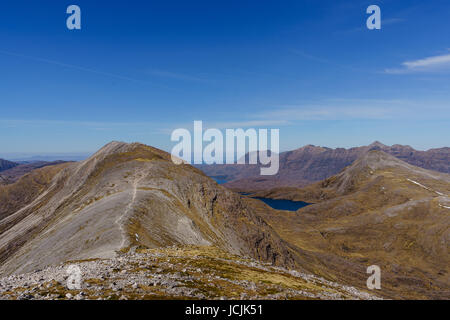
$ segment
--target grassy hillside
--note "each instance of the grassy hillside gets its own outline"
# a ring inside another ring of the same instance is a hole
[[[382,152],[373,151],[353,164],[337,175],[304,189],[276,189],[256,195],[260,196],[292,199],[316,203],[291,213],[271,213],[265,208],[260,211],[283,239],[297,247],[299,252],[304,256],[304,267],[316,274],[320,274],[334,280],[349,283],[361,288],[365,286],[367,266],[374,264],[381,266],[383,277],[381,295],[393,298],[449,298],[449,262],[448,248],[450,237],[450,179],[447,175],[414,167]]]

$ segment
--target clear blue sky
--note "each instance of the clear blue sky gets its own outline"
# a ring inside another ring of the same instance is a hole
[[[257,127],[280,128],[281,150],[293,149],[308,144],[349,147],[368,144],[377,139],[386,144],[408,144],[419,149],[448,146],[450,132],[450,0],[330,1],[231,1],[94,1],[90,0],[56,1],[51,0],[29,1],[2,1],[0,12],[0,154],[19,152],[37,153],[94,151],[111,140],[138,141],[168,150],[175,144],[170,141],[171,130],[181,127],[192,129],[192,120],[203,120],[208,127]],[[71,4],[80,5],[82,13],[82,30],[71,31],[66,28],[66,7]],[[366,27],[366,8],[371,4],[380,5],[382,15],[382,29],[370,31]]]

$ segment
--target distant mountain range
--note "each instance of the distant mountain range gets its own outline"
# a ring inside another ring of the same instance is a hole
[[[92,153],[51,153],[49,154],[38,154],[34,155],[26,154],[6,154],[2,155],[2,157],[14,162],[20,163],[29,162],[42,161],[51,162],[60,160],[61,161],[79,161],[87,159]]]
[[[21,177],[26,174],[36,169],[41,168],[46,166],[50,166],[67,162],[64,158],[70,159],[78,157],[67,156],[61,155],[61,158],[55,160],[51,160],[47,161],[41,159],[54,159],[54,156],[36,156],[28,158],[19,160],[9,161],[11,160],[0,159],[0,185],[10,184],[15,182]],[[79,158],[81,159],[81,155]]]
[[[2,171],[0,169],[0,184],[10,184],[15,182],[21,177],[26,174],[36,169],[41,168],[46,166],[50,166],[60,164],[66,161],[54,161],[50,162],[46,161],[30,161],[32,162],[14,163],[14,166]]]
[[[449,267],[448,250],[450,242],[450,175],[420,168],[409,164],[381,151],[368,151],[352,164],[336,175],[303,188],[287,187],[258,192],[252,196],[295,200],[313,203],[294,212],[283,211],[275,214],[263,206],[260,212],[282,239],[296,247],[303,257],[301,266],[323,276],[357,285],[365,285],[365,269],[371,265],[380,266],[382,274],[382,295],[392,298],[417,298],[450,299],[449,283]]]
[[[10,169],[18,165],[19,165],[19,163],[8,161],[9,160],[0,159],[0,172]]]
[[[50,295],[66,298],[67,290],[63,285],[48,280],[64,281],[65,267],[69,261],[89,270],[90,287],[82,290],[88,299],[119,297],[117,292],[129,299],[179,296],[186,297],[227,297],[240,298],[243,290],[253,298],[285,299],[324,298],[383,298],[450,299],[448,262],[450,193],[450,175],[417,167],[380,150],[385,148],[402,156],[407,149],[375,143],[367,147],[348,149],[332,149],[309,146],[283,154],[283,168],[294,174],[299,164],[316,170],[316,175],[309,176],[301,165],[298,170],[310,179],[318,179],[319,174],[328,174],[359,153],[358,158],[338,173],[302,188],[289,186],[263,190],[244,196],[218,184],[195,167],[185,164],[175,165],[167,152],[138,143],[111,142],[85,161],[61,163],[32,170],[13,183],[0,186],[0,299],[10,299],[27,294],[37,298]],[[297,200],[306,201],[309,205],[296,211],[281,211],[273,209],[254,197]],[[366,268],[376,264],[382,269],[382,290],[368,292]],[[420,153],[407,158],[436,167],[445,163],[442,149],[431,163]],[[111,281],[111,274],[116,278],[132,279],[136,282]],[[72,290],[70,295],[81,294]]]
[[[196,166],[209,176],[226,181],[225,186],[236,190],[245,191],[265,190],[277,187],[302,187],[327,178],[339,172],[364,154],[372,150],[379,150],[384,152],[415,166],[446,173],[450,173],[450,148],[446,147],[421,151],[416,150],[409,146],[399,145],[387,146],[377,141],[367,146],[357,147],[348,149],[342,148],[334,149],[310,145],[291,151],[280,153],[280,168],[278,174],[273,176],[259,176],[259,165],[202,165]]]

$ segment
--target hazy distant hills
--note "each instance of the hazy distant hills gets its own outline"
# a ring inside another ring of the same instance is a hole
[[[31,171],[42,167],[55,165],[60,164],[66,161],[54,161],[50,162],[44,161],[32,161],[34,162],[18,163],[13,163],[16,165],[0,172],[0,184],[8,184],[13,183],[21,177]]]
[[[382,295],[393,298],[419,298],[450,299],[450,258],[448,252],[450,241],[450,175],[413,166],[381,151],[368,151],[338,174],[304,188],[276,188],[254,194],[254,196],[305,201],[313,204],[300,209],[296,212],[285,211],[274,214],[265,207],[261,207],[261,212],[265,218],[284,240],[295,246],[304,257],[302,266],[318,274],[349,283],[356,286],[365,284],[365,269],[374,263],[382,269]],[[255,204],[260,201],[252,200]]]
[[[359,157],[371,150],[380,150],[396,157],[410,164],[427,169],[446,173],[450,173],[450,148],[446,147],[424,151],[418,151],[409,146],[398,145],[386,146],[379,142],[375,142],[368,146],[358,147],[348,149],[340,148],[334,149],[310,145],[291,151],[280,153],[280,169],[278,174],[274,176],[260,176],[258,165],[203,165],[198,167],[209,176],[216,177],[229,182],[224,185],[230,188],[243,191],[263,190],[278,187],[301,187],[327,178],[337,173],[354,162]]]
[[[0,153],[0,157],[6,159],[13,162],[22,163],[27,163],[40,161],[51,162],[60,160],[63,161],[81,161],[87,159],[93,153],[45,153],[41,154],[19,153]]]
[[[19,165],[19,163],[13,162],[6,160],[0,159],[0,172],[10,169],[18,165]]]

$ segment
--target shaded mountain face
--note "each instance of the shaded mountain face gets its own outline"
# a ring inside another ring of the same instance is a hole
[[[431,149],[427,151],[418,151],[408,146],[397,145],[387,146],[379,142],[375,142],[368,146],[347,149],[341,148],[333,149],[309,145],[298,149],[280,154],[280,165],[279,174],[272,176],[260,176],[258,165],[203,165],[198,167],[209,176],[219,177],[227,182],[225,186],[236,190],[245,192],[268,189],[276,187],[302,187],[327,178],[336,174],[346,167],[352,164],[355,160],[371,150],[379,150],[394,156],[410,164],[431,170],[450,173],[450,148]]]
[[[47,166],[51,166],[63,163],[66,161],[55,161],[51,162],[41,161],[35,161],[35,162],[19,164],[10,168],[0,172],[0,184],[10,184],[15,182],[21,177],[29,172],[33,171],[33,170]]]
[[[450,243],[450,175],[427,170],[409,164],[381,151],[371,151],[358,158],[354,163],[338,174],[304,188],[277,188],[256,193],[255,196],[298,200],[315,203],[292,213],[271,214],[265,209],[260,211],[284,240],[296,246],[301,254],[305,257],[303,267],[335,280],[361,287],[365,286],[367,266],[379,265],[382,272],[382,289],[379,293],[390,298],[423,298],[450,299],[450,258],[448,250]]]
[[[13,162],[6,160],[0,159],[0,172],[7,170],[16,166],[20,164]]]
[[[77,163],[66,163],[34,170],[13,184],[0,187],[0,275],[27,272],[70,260],[115,257],[118,252],[137,247],[154,248],[175,245],[212,245],[233,254],[243,255],[282,266],[295,266],[296,260],[291,249],[261,217],[238,195],[218,185],[200,171],[188,165],[174,165],[170,159],[170,155],[160,150],[140,144],[129,144],[114,142],[107,145],[87,160]]]

